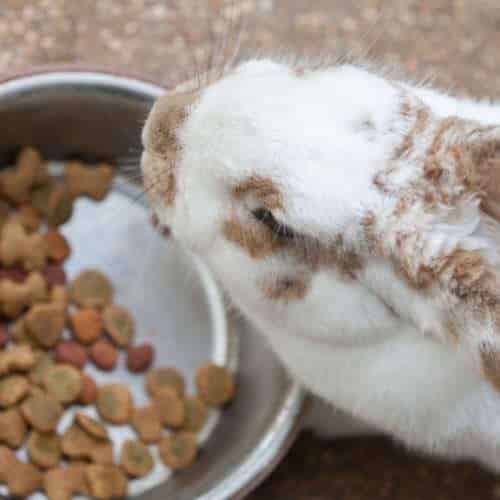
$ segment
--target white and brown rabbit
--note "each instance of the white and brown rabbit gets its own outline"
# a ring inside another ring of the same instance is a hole
[[[291,374],[307,389],[336,408],[414,448],[452,459],[471,458],[500,472],[500,106],[456,99],[429,89],[386,78],[356,65],[340,65],[314,70],[266,59],[246,61],[206,88],[191,90],[187,87],[158,99],[144,127],[142,167],[151,203],[161,226],[168,226],[175,241],[203,258],[236,306],[257,326]],[[319,422],[322,432],[337,430],[334,416],[327,412]]]

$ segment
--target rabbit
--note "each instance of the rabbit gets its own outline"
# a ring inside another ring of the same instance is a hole
[[[384,433],[410,449],[450,460],[473,460],[496,472],[500,468],[500,106],[463,99],[388,76],[361,64],[340,64],[322,68],[308,68],[274,58],[246,59],[203,88],[188,83],[159,98],[149,113],[142,134],[143,149],[141,161],[145,189],[158,224],[178,245],[202,258],[239,311],[260,331],[290,374],[317,399],[308,423],[325,437],[361,433]]]

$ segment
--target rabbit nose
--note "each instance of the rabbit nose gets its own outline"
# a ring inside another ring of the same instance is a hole
[[[153,226],[159,231],[161,235],[165,237],[169,237],[171,234],[171,230],[169,226],[164,225],[160,224],[158,217],[155,213],[151,217],[151,221]]]

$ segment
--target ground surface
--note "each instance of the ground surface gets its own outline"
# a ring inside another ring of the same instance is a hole
[[[400,66],[412,78],[433,77],[439,86],[474,95],[500,98],[500,77],[498,51],[500,44],[500,6],[497,0],[322,0],[241,0],[241,10],[248,21],[243,42],[245,49],[281,51],[288,48],[309,53],[368,55],[386,64]],[[186,34],[198,57],[198,67],[205,68],[201,61],[214,45],[201,19],[207,11],[204,7],[219,9],[221,0],[3,0],[0,4],[0,76],[33,64],[81,62],[122,68],[166,84],[180,80],[186,70],[191,71],[195,64],[181,41],[181,34]],[[304,434],[293,448],[288,457],[273,475],[251,498],[275,500],[372,500],[380,498],[395,500],[447,500],[500,498],[500,482],[471,465],[446,466],[411,457],[382,440],[349,440],[336,443],[322,443]],[[230,23],[226,21],[211,17],[219,41]],[[219,43],[215,63],[234,45],[231,41]],[[182,5],[184,17],[172,7],[176,4]]]

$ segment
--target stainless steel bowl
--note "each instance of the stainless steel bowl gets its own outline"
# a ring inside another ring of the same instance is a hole
[[[139,327],[139,340],[147,339],[155,344],[157,351],[156,365],[171,364],[180,367],[188,377],[202,361],[209,359],[224,364],[237,373],[238,396],[226,411],[211,416],[211,425],[204,429],[202,450],[198,460],[189,470],[170,476],[163,470],[157,470],[152,478],[136,483],[130,495],[145,500],[191,500],[195,499],[214,500],[242,498],[267,476],[290,446],[298,430],[303,403],[303,392],[288,377],[261,337],[243,319],[226,315],[221,294],[207,269],[194,258],[181,254],[158,236],[148,224],[147,209],[141,199],[139,186],[126,178],[139,173],[139,165],[125,174],[118,163],[118,174],[112,194],[101,206],[85,200],[78,201],[75,218],[63,228],[76,250],[67,266],[71,278],[83,267],[98,266],[109,274],[117,286],[117,301],[132,309]],[[138,156],[140,149],[140,130],[154,99],[165,91],[160,87],[137,79],[108,73],[66,68],[57,70],[39,70],[0,81],[0,164],[9,163],[22,145],[36,145],[50,160],[59,161],[76,156],[85,160],[114,160]],[[137,404],[144,398],[141,379],[126,373],[122,359],[120,368],[109,377],[130,384]],[[118,439],[126,437],[130,429],[116,428],[111,430]]]

